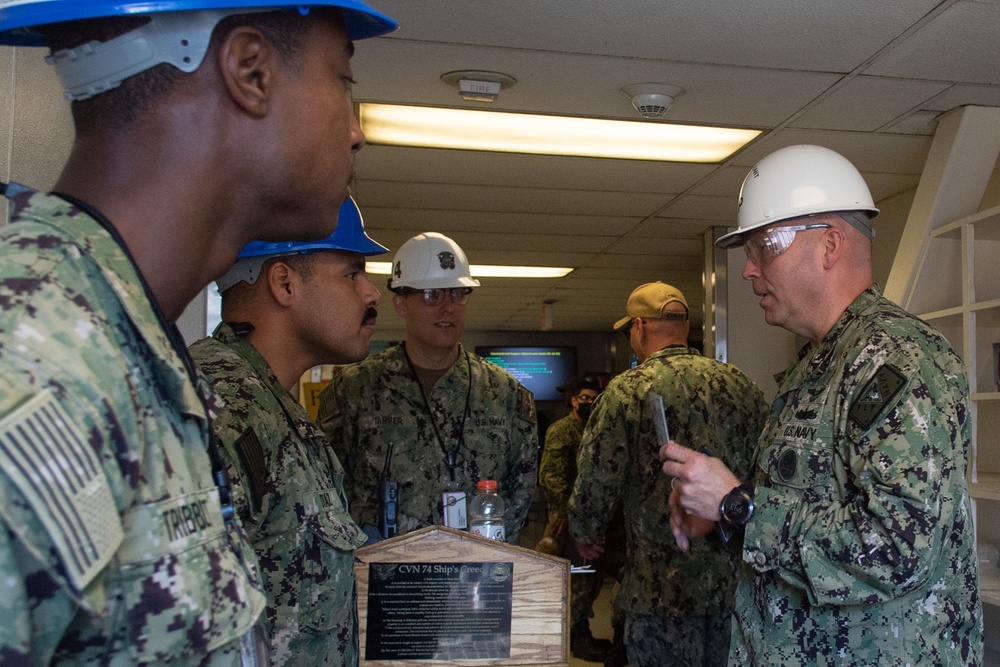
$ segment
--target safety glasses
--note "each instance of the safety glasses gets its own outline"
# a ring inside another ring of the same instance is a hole
[[[421,293],[424,304],[431,306],[436,306],[441,304],[444,300],[446,295],[450,296],[452,302],[459,305],[463,305],[467,303],[473,291],[471,287],[458,287],[454,288],[445,288],[417,289],[405,288],[399,291],[404,295]]]
[[[754,233],[747,237],[743,247],[748,258],[757,265],[771,261],[790,247],[798,231],[825,228],[830,228],[831,224],[819,223],[810,224],[768,228]]]

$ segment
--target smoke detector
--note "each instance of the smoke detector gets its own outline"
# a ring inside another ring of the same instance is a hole
[[[516,83],[516,79],[508,75],[496,72],[476,70],[461,70],[444,73],[440,78],[447,84],[458,87],[461,98],[466,101],[492,103],[497,99],[502,89],[510,87]]]
[[[671,84],[649,83],[627,85],[621,89],[621,93],[630,98],[633,106],[644,118],[659,118],[663,116],[673,103],[674,99],[683,93],[684,89]]]

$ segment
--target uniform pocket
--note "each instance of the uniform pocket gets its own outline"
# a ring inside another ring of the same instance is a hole
[[[341,503],[335,500],[337,496],[332,488],[316,494],[322,499],[319,512],[306,518],[307,528],[301,566],[302,578],[300,585],[300,621],[308,631],[319,633],[328,632],[341,624],[355,605],[354,550],[365,542],[366,536],[353,521]]]
[[[250,629],[263,605],[263,597],[252,587],[247,569],[233,550],[218,508],[218,500],[209,494],[171,501],[172,506],[163,511],[160,526],[147,522],[144,545],[130,550],[121,563],[121,589],[130,649],[137,662],[158,664],[209,652],[234,641]],[[172,543],[158,538],[175,537]]]

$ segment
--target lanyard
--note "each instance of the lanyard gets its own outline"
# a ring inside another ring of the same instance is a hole
[[[458,436],[455,440],[455,446],[449,449],[445,444],[431,409],[428,399],[411,360],[403,347],[404,355],[421,395],[426,412],[442,451],[451,482],[455,482],[455,470],[458,454],[464,443],[464,430],[469,411],[472,381],[471,374],[471,362],[468,351],[463,351],[467,364],[467,374],[468,382],[466,398]]]

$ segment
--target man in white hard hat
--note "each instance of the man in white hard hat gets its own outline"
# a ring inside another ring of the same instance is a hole
[[[505,371],[464,349],[460,342],[465,323],[466,306],[479,280],[472,278],[466,254],[451,238],[431,232],[412,237],[396,252],[389,284],[395,310],[405,322],[406,341],[339,373],[321,395],[319,421],[330,437],[347,473],[345,483],[353,517],[360,524],[380,525],[378,488],[384,471],[398,488],[398,534],[433,524],[464,528],[466,502],[474,496],[478,480],[495,479],[506,506],[505,521],[506,541],[515,543],[526,517],[536,482],[538,451],[533,395]]]
[[[228,486],[209,428],[217,403],[199,376],[173,323],[197,294],[231,267],[241,248],[252,240],[319,239],[331,234],[353,175],[352,156],[364,142],[350,98],[352,41],[390,31],[396,24],[359,0],[235,0],[230,5],[213,0],[17,0],[0,4],[0,45],[45,46],[72,106],[75,134],[70,158],[49,195],[11,183],[1,189],[10,200],[11,222],[0,231],[0,566],[0,606],[6,619],[0,638],[0,661],[6,664],[222,665],[265,664],[268,642],[254,631],[265,603],[253,555],[232,515]]]
[[[721,462],[673,442],[662,448],[663,472],[677,479],[671,498],[672,526],[678,543],[686,547],[697,532],[686,516],[716,521],[742,555],[730,665],[982,665],[982,609],[969,492],[965,477],[971,437],[965,367],[942,335],[884,298],[871,280],[871,218],[878,212],[862,177],[847,159],[819,146],[791,146],[764,157],[747,176],[741,192],[738,230],[718,240],[720,248],[743,246],[747,255],[743,275],[758,296],[767,322],[790,330],[808,340],[795,363],[781,376],[771,415],[758,447],[757,466],[750,477],[737,477]]]
[[[366,256],[384,253],[388,250],[368,237],[355,201],[348,199],[341,208],[337,229],[325,240],[305,242],[254,242],[245,247],[232,270],[216,281],[222,294],[222,322],[211,336],[190,346],[192,356],[224,403],[213,425],[233,491],[234,507],[259,558],[267,603],[264,626],[271,638],[272,666],[308,665],[318,667],[356,667],[359,660],[353,549],[365,543],[366,536],[350,518],[342,486],[343,470],[326,437],[297,399],[299,378],[309,369],[320,364],[347,364],[367,357],[381,296],[365,273]]]
[[[736,579],[734,557],[706,538],[693,539],[689,553],[681,552],[663,529],[671,514],[667,501],[670,481],[659,472],[657,418],[663,418],[672,437],[704,449],[744,475],[750,468],[756,439],[766,419],[766,400],[754,382],[736,367],[702,355],[688,345],[690,322],[686,298],[678,289],[661,281],[639,285],[627,299],[625,316],[614,323],[615,330],[628,330],[629,342],[641,363],[613,378],[595,404],[581,443],[577,460],[578,474],[569,502],[569,528],[580,554],[591,560],[602,556],[612,533],[617,507],[621,507],[626,529],[627,552],[617,603],[625,615],[624,633],[629,667],[725,667]],[[661,400],[657,416],[649,398]]]

